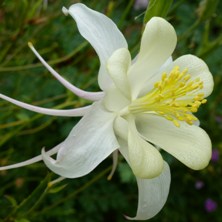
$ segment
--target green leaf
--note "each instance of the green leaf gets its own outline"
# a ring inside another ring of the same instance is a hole
[[[11,203],[13,207],[16,207],[17,206],[17,202],[14,197],[7,195],[5,195],[5,198]]]
[[[40,1],[36,1],[32,6],[28,12],[27,15],[27,19],[30,19],[34,17],[37,11],[39,11],[40,8],[43,3],[42,4],[42,0],[38,0]]]
[[[149,4],[145,13],[144,20],[145,25],[152,17],[157,16],[162,17],[166,17],[167,14],[173,2],[173,0],[150,0],[149,3]]]
[[[22,219],[16,219],[15,222],[29,222],[31,221],[24,218],[20,218]]]

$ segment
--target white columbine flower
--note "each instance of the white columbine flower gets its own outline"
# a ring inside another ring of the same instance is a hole
[[[163,18],[154,17],[147,23],[143,33],[139,52],[135,59],[131,60],[130,54],[127,48],[127,42],[115,24],[103,14],[90,9],[81,3],[72,5],[69,9],[63,8],[63,12],[72,16],[76,21],[79,31],[84,38],[89,41],[97,53],[101,63],[98,78],[98,83],[103,92],[91,93],[79,89],[64,79],[51,67],[47,64],[30,43],[30,47],[43,64],[62,84],[74,93],[83,98],[94,101],[91,106],[68,110],[54,110],[38,107],[23,103],[0,94],[1,98],[30,110],[50,115],[75,116],[83,116],[64,141],[48,152],[42,151],[42,155],[21,163],[0,168],[7,169],[23,166],[43,159],[49,169],[61,176],[67,178],[76,178],[87,174],[111,154],[118,150],[126,159],[137,179],[139,195],[137,214],[134,218],[127,219],[144,220],[151,218],[159,212],[165,203],[168,195],[170,184],[170,172],[168,164],[163,160],[159,150],[165,150],[191,169],[198,170],[207,166],[211,156],[211,142],[205,131],[198,126],[198,120],[192,113],[196,113],[200,105],[206,102],[206,98],[213,90],[213,80],[206,64],[200,59],[192,55],[185,55],[173,61],[171,56],[175,48],[177,39],[174,28]],[[56,161],[49,156],[57,153]]]

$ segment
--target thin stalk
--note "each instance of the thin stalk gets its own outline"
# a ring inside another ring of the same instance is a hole
[[[51,210],[60,204],[68,200],[69,199],[73,198],[75,196],[80,193],[87,188],[100,179],[112,169],[112,166],[110,166],[104,170],[98,174],[98,175],[93,178],[88,182],[81,187],[65,197],[61,199],[55,203],[50,206],[46,207],[41,211],[39,212],[34,212],[36,213],[32,216],[38,216],[42,214],[45,214],[46,212]]]
[[[59,64],[64,62],[68,60],[78,53],[81,50],[85,47],[88,43],[85,41],[77,47],[77,48],[67,55],[61,58],[49,61],[48,64],[51,65]],[[43,63],[35,63],[37,64],[32,64],[20,66],[10,67],[2,67],[0,68],[0,72],[8,72],[21,71],[36,68],[44,66],[41,64]]]

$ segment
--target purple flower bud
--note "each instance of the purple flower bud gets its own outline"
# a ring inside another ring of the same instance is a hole
[[[217,207],[217,202],[216,202],[210,198],[209,198],[205,200],[205,205],[204,203],[205,207],[205,210],[209,213],[216,211]]]
[[[212,162],[218,162],[219,158],[219,150],[217,149],[213,149],[212,152],[212,157],[211,158]]]

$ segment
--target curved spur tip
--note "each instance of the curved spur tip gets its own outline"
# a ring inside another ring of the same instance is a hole
[[[62,7],[62,12],[67,16],[69,13],[68,9],[66,7]]]
[[[32,42],[28,41],[30,42],[27,43],[30,48],[34,47],[33,46]]]

